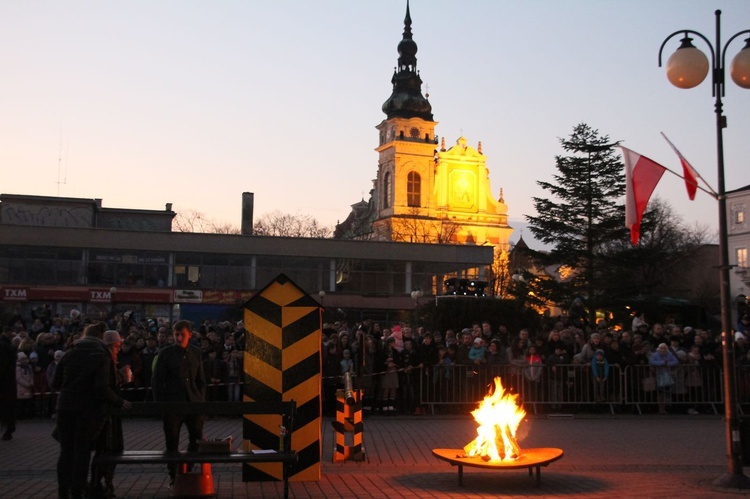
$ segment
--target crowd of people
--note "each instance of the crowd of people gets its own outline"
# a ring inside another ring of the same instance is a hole
[[[342,387],[343,373],[352,372],[357,387],[362,389],[364,411],[385,414],[420,414],[424,409],[419,402],[420,389],[432,389],[424,382],[436,383],[458,366],[470,366],[475,373],[491,367],[516,366],[520,378],[538,382],[543,373],[553,373],[557,365],[587,365],[602,387],[613,368],[654,365],[661,360],[666,367],[684,364],[721,367],[721,343],[717,335],[708,330],[684,326],[648,323],[642,315],[634,317],[631,328],[617,329],[601,324],[594,328],[581,326],[576,315],[572,314],[550,324],[539,331],[522,330],[511,332],[504,325],[483,321],[458,330],[434,331],[401,323],[388,326],[369,320],[353,324],[343,321],[323,325],[323,412],[330,415],[335,409],[336,390]],[[28,321],[17,315],[4,328],[0,340],[1,366],[0,383],[3,413],[12,412],[16,419],[56,416],[57,396],[51,385],[58,365],[66,351],[81,339],[85,326],[92,322],[73,309],[68,317],[42,313]],[[128,380],[121,386],[123,398],[130,401],[151,400],[151,384],[154,362],[160,351],[174,343],[170,324],[165,320],[137,319],[127,312],[107,320],[105,326],[122,334],[123,342],[117,356],[118,376],[128,372]],[[243,322],[207,320],[196,326],[192,343],[199,348],[207,383],[206,401],[241,401],[242,367],[245,331]],[[739,323],[735,337],[736,364],[750,367],[750,338],[746,340],[743,333],[750,330],[750,320],[746,314]],[[3,439],[12,439],[13,425],[4,425]],[[593,388],[593,397],[602,397],[602,388]],[[449,393],[434,393],[435,397],[451,397]],[[6,403],[9,393],[13,393],[13,403]]]
[[[19,420],[36,416],[51,417],[55,415],[56,395],[50,386],[57,366],[65,353],[82,338],[85,327],[93,322],[73,309],[68,317],[51,316],[47,322],[35,317],[30,327],[19,315],[4,327],[0,347],[4,353],[3,365],[5,370],[0,382],[5,386],[13,378],[14,390],[7,385],[2,393],[16,392],[15,413]],[[118,331],[124,340],[117,356],[117,368],[120,376],[128,372],[128,381],[122,385],[123,396],[130,401],[150,400],[152,374],[155,359],[161,350],[174,343],[171,324],[167,321],[150,319],[137,320],[127,312],[104,322],[108,329]],[[244,342],[244,329],[241,323],[205,321],[192,341],[201,349],[203,366],[209,383],[207,400],[240,400],[240,391],[237,384],[241,377]]]
[[[706,373],[722,369],[722,338],[708,330],[672,324],[650,324],[643,314],[635,314],[629,329],[612,328],[603,322],[588,328],[584,314],[572,312],[537,331],[525,329],[515,332],[486,320],[458,330],[434,331],[401,323],[386,326],[370,319],[350,325],[345,321],[323,324],[321,349],[324,415],[334,415],[338,391],[349,374],[360,397],[365,414],[423,414],[425,399],[450,404],[476,402],[498,372],[505,376],[504,384],[528,400],[552,403],[569,402],[571,395],[563,392],[570,372],[576,371],[585,378],[585,389],[572,395],[578,402],[609,403],[617,374],[632,369],[641,374],[630,389],[652,393],[661,414],[676,400],[688,403],[687,414],[698,414],[701,391],[720,393],[719,376],[707,380]],[[105,321],[89,320],[73,309],[67,317],[53,315],[46,306],[28,322],[18,313],[3,329],[0,338],[0,439],[12,440],[17,421],[37,416],[56,418],[56,434],[61,450],[57,468],[61,497],[81,497],[83,488],[101,485],[103,497],[114,497],[112,485],[113,468],[91,468],[91,484],[86,485],[91,451],[122,449],[122,426],[117,416],[103,417],[105,404],[127,410],[133,401],[241,401],[245,336],[244,322],[206,320],[195,326],[183,320],[171,324],[164,320],[138,319],[129,311]],[[740,401],[750,399],[750,333],[750,316],[743,314],[734,332],[733,351],[742,374],[739,378]],[[164,415],[165,448],[176,450],[181,425],[187,426],[189,446],[195,448],[202,437],[203,417],[191,418]],[[466,401],[453,389],[469,387],[477,389]],[[176,469],[168,470],[173,485]]]
[[[721,338],[710,330],[672,324],[648,323],[642,313],[637,315],[628,329],[612,328],[601,322],[594,328],[586,327],[580,315],[572,314],[551,323],[536,333],[524,328],[514,333],[502,324],[495,327],[487,320],[459,330],[433,331],[399,324],[387,328],[369,320],[351,327],[345,322],[325,324],[323,337],[324,413],[330,414],[335,410],[336,390],[341,388],[342,376],[348,371],[355,375],[355,384],[362,389],[362,400],[364,413],[397,414],[419,414],[425,412],[416,395],[421,392],[423,400],[440,403],[461,403],[459,390],[474,387],[467,400],[477,400],[490,382],[492,373],[504,373],[506,387],[527,395],[529,400],[549,403],[554,410],[564,401],[607,403],[615,402],[613,393],[622,383],[613,375],[629,371],[633,373],[631,383],[640,393],[653,391],[659,412],[665,413],[672,397],[685,394],[679,400],[683,402],[706,399],[705,395],[720,399],[719,373],[722,366]],[[745,314],[738,324],[734,343],[735,363],[745,374],[739,378],[740,390],[750,394],[750,338],[746,339],[744,333],[750,333],[750,318]],[[585,386],[572,386],[571,377],[585,378]],[[686,413],[697,415],[699,408],[697,403],[688,405]],[[455,381],[459,377],[475,377],[474,381]],[[649,380],[654,382],[653,390],[648,385]]]

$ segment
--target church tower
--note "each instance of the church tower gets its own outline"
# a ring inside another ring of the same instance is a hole
[[[333,237],[427,243],[458,244],[488,244],[506,252],[509,248],[509,238],[513,230],[507,223],[507,209],[501,189],[497,200],[492,195],[486,161],[480,142],[476,148],[469,146],[464,136],[458,139],[455,146],[446,150],[445,139],[438,140],[430,102],[421,90],[422,81],[417,68],[417,45],[413,39],[409,2],[407,6],[402,39],[398,45],[398,64],[392,76],[392,93],[381,108],[387,117],[376,127],[379,132],[377,173],[369,202],[361,201],[353,205],[350,216],[336,227]]]
[[[434,131],[437,124],[433,119],[431,105],[421,91],[422,80],[417,69],[417,46],[412,37],[410,11],[408,0],[402,41],[398,44],[399,59],[392,78],[393,92],[381,107],[387,118],[376,127],[379,131],[379,144],[376,150],[379,154],[378,171],[375,189],[378,197],[376,201],[377,213],[373,228],[376,239],[395,240],[417,240],[421,234],[416,234],[413,227],[403,227],[413,225],[413,220],[429,216],[430,187],[434,182],[435,149],[437,142]]]

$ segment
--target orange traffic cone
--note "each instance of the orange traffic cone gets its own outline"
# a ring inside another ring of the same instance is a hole
[[[202,463],[199,472],[187,472],[187,464],[182,464],[179,471],[175,477],[175,483],[172,492],[172,497],[179,498],[203,498],[216,497],[217,495],[215,491],[210,463]]]

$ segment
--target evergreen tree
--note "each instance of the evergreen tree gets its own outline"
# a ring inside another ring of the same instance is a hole
[[[614,242],[626,237],[622,199],[625,192],[624,168],[615,149],[617,144],[584,123],[575,126],[569,138],[560,140],[563,149],[568,155],[556,156],[556,172],[552,182],[538,181],[537,184],[550,194],[548,198],[533,197],[537,216],[525,216],[536,239],[554,248],[547,253],[535,252],[534,256],[547,265],[565,265],[562,274],[566,277],[559,282],[552,280],[547,281],[546,298],[561,304],[570,303],[578,296],[582,297],[588,309],[589,324],[594,327],[597,298],[602,288],[601,270],[607,261],[606,249]]]

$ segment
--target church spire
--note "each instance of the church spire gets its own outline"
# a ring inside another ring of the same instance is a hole
[[[398,71],[402,71],[408,69],[417,72],[416,67],[417,62],[416,58],[417,46],[413,39],[411,27],[412,22],[410,14],[409,0],[407,0],[407,6],[406,15],[404,21],[404,29],[401,42],[399,43],[398,50],[399,54],[398,65]]]
[[[391,81],[393,85],[393,92],[382,108],[388,119],[396,117],[407,118],[418,117],[429,121],[433,121],[430,102],[422,95],[421,88],[422,81],[417,70],[417,46],[412,37],[410,9],[408,0],[404,22],[404,29],[401,41],[398,45],[399,59]]]

